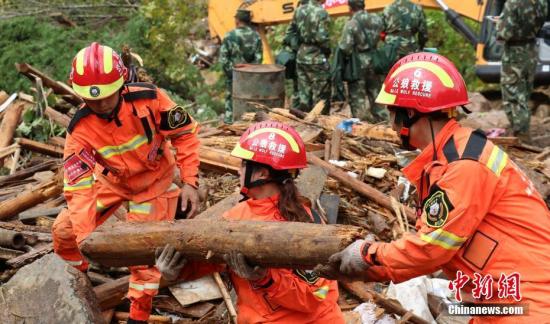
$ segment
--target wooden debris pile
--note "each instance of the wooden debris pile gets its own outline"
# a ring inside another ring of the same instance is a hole
[[[230,152],[249,125],[256,120],[276,120],[292,125],[305,141],[311,170],[301,175],[298,181],[301,192],[312,200],[312,205],[328,223],[339,223],[359,226],[376,235],[378,239],[388,241],[398,238],[405,232],[414,230],[415,216],[413,210],[415,189],[404,180],[399,164],[414,158],[412,154],[399,150],[397,134],[387,126],[362,123],[352,125],[349,114],[336,112],[328,116],[318,114],[324,104],[320,103],[309,114],[281,109],[258,106],[258,113],[247,113],[239,123],[215,127],[203,125],[200,131],[200,185],[201,213],[198,218],[218,217],[239,201],[238,193],[240,160],[230,156]],[[33,96],[23,93],[11,95],[0,91],[0,164],[2,172],[0,176],[0,282],[5,283],[22,267],[53,251],[51,229],[56,216],[67,205],[63,196],[62,164],[64,133],[47,133],[45,141],[20,136],[18,129],[26,112],[32,111],[35,119],[43,119],[52,125],[66,128],[81,101],[66,84],[52,79],[28,64],[18,64],[17,69],[34,83]],[[215,274],[213,280],[199,284],[205,291],[198,293],[199,298],[189,302],[189,288],[163,288],[154,301],[155,316],[150,321],[157,323],[171,323],[171,314],[179,317],[179,323],[195,322],[216,323],[232,321],[235,315],[231,297],[219,274]],[[99,267],[94,265],[88,274],[107,322],[115,324],[128,318],[128,302],[123,298],[128,286],[128,268]],[[515,138],[496,139],[527,171],[545,197],[550,197],[550,150],[519,144]],[[342,309],[349,310],[365,299],[373,301],[380,307],[381,313],[396,314],[406,319],[402,322],[425,323],[419,318],[402,308],[397,302],[386,299],[371,286],[363,283],[341,285],[352,294],[342,294],[340,302]],[[113,223],[124,220],[125,209],[121,208],[109,222]]]

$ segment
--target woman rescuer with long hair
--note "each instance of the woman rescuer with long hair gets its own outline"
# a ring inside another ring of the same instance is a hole
[[[241,193],[247,198],[225,213],[223,217],[229,220],[280,221],[320,223],[321,219],[310,211],[308,199],[301,196],[294,181],[299,171],[307,166],[305,146],[298,133],[293,128],[278,122],[266,121],[251,125],[242,136],[231,154],[242,159],[240,174]],[[244,255],[237,250],[223,256],[230,271],[230,276],[237,293],[238,323],[344,323],[344,318],[337,303],[338,295],[338,282],[319,277],[314,272],[301,270],[274,268],[265,268],[250,264]],[[170,281],[183,278],[195,278],[220,269],[219,267],[193,262],[187,264],[185,258],[171,246],[157,250],[156,264],[165,280]]]

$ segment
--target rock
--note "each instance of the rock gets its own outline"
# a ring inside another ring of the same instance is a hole
[[[488,112],[474,112],[470,114],[464,119],[460,120],[461,125],[476,129],[479,128],[486,131],[493,128],[502,128],[506,129],[510,127],[510,124],[504,111],[500,110],[492,110]]]
[[[468,95],[470,102],[470,104],[466,105],[466,108],[473,112],[486,112],[491,110],[491,106],[490,101],[481,94],[482,93],[476,92],[469,92]]]
[[[55,254],[50,254],[20,269],[1,289],[3,297],[0,301],[0,323],[88,323],[92,324],[104,322],[103,318],[90,282],[84,274],[66,263]]]
[[[546,104],[542,104],[538,106],[534,114],[534,116],[539,117],[537,118],[543,119],[550,116],[550,105]]]

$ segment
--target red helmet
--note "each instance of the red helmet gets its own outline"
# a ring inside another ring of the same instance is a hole
[[[375,103],[404,108],[410,108],[422,113],[429,113],[462,105],[469,103],[465,82],[453,63],[443,56],[437,54],[421,52],[408,55],[396,62],[386,77],[384,84],[377,98]]]
[[[242,159],[268,165],[277,170],[284,170],[301,169],[307,167],[307,162],[305,146],[299,134],[291,127],[279,122],[271,121],[265,121],[251,125],[241,137],[236,146],[231,153],[231,155]]]
[[[124,65],[119,55],[110,47],[94,42],[89,46],[79,51],[73,60],[70,75],[70,81],[75,92],[84,99],[93,100],[97,100],[105,98],[111,95],[117,91],[123,86],[127,73],[127,69]]]

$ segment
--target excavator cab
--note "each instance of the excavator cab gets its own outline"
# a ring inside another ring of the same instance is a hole
[[[481,29],[477,51],[476,73],[481,80],[488,83],[498,83],[500,79],[501,59],[503,51],[503,43],[497,40],[496,33],[497,35],[496,24],[489,18],[500,15],[504,7],[505,0],[488,0],[485,9],[485,19],[482,20]],[[537,36],[538,56],[538,62],[535,80],[535,84],[550,84],[550,16],[549,14],[543,27]]]

